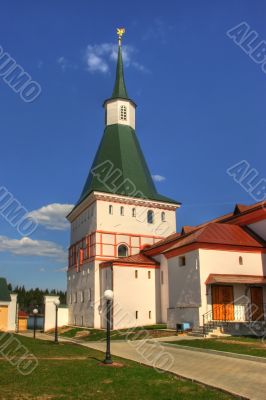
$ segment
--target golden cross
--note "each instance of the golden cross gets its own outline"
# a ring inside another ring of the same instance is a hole
[[[121,44],[122,37],[125,32],[125,28],[117,28],[117,32],[119,44]]]

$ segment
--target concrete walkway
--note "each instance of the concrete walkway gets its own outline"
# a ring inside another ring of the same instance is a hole
[[[205,353],[201,353],[191,350],[187,350],[166,346],[161,343],[156,342],[153,344],[143,341],[139,341],[120,343],[113,341],[111,347],[113,355],[132,360],[148,365],[159,368],[161,367],[180,376],[217,388],[248,399],[257,400],[266,400],[266,364],[257,362],[238,359]],[[105,351],[105,343],[88,342],[81,345],[102,351]],[[171,358],[172,362],[168,362]]]
[[[194,351],[171,346],[166,346],[158,340],[151,344],[151,340],[146,341],[140,340],[136,341],[123,342],[112,341],[111,346],[112,354],[123,358],[132,360],[158,369],[168,371],[178,375],[213,387],[218,388],[250,400],[266,400],[266,364],[259,362]],[[83,342],[79,340],[78,343],[83,346],[105,352],[105,342]],[[38,333],[37,338],[45,340],[54,340],[50,335]],[[66,341],[64,338],[59,341]],[[24,335],[29,337],[29,334]]]

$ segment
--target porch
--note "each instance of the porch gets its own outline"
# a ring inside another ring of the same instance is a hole
[[[207,293],[207,311],[202,316],[202,322],[205,332],[220,326],[222,333],[239,334],[265,335],[266,330],[266,276],[226,275],[217,274],[209,276],[206,282]]]

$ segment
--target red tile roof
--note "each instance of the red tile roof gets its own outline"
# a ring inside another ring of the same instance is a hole
[[[151,258],[147,256],[142,253],[138,253],[140,254],[132,255],[133,256],[115,258],[101,263],[101,266],[113,265],[120,264],[134,264],[153,265],[159,265],[159,263]]]
[[[186,235],[182,236],[170,247],[163,252],[165,252],[188,245],[194,243],[204,243],[226,245],[242,247],[241,246],[249,247],[264,248],[263,244],[259,242],[251,236],[241,227],[237,225],[224,224],[220,223],[209,223],[209,224],[190,233]]]
[[[28,314],[24,311],[20,310],[18,313],[18,317],[28,317]]]
[[[181,233],[175,233],[156,243],[143,251],[148,255],[150,250],[158,248],[158,254],[160,251],[160,247],[165,245],[168,249],[173,247],[170,245],[174,242],[180,243],[181,237],[187,237],[190,233],[198,231],[200,229],[215,223],[225,224],[227,225],[234,222],[234,219],[238,218],[242,215],[246,215],[256,210],[265,210],[265,219],[266,217],[266,201],[262,201],[249,206],[240,204],[236,204],[233,212],[224,215],[216,218],[212,220],[193,227],[189,226],[184,226],[181,231]],[[234,245],[238,244],[243,246],[241,242],[236,243],[237,239],[237,235],[236,234],[237,230],[236,228],[234,236]],[[239,238],[247,243],[247,236],[244,234]],[[229,231],[231,229],[231,234],[233,231],[231,228],[229,228],[226,241],[228,239]],[[221,243],[220,242],[224,239],[221,237],[219,242],[219,238],[217,243]],[[218,235],[222,234],[221,229]],[[252,236],[248,235],[248,239]],[[211,240],[210,243],[214,243]],[[243,236],[243,235],[245,236],[245,240]],[[214,228],[211,229],[215,230]]]

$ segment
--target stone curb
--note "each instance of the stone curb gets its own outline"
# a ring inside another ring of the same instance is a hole
[[[262,363],[266,363],[266,358],[248,355],[235,353],[221,351],[210,349],[205,349],[187,346],[164,342],[161,342],[162,345],[168,347],[185,350],[199,352],[217,355],[232,358],[243,359],[245,360],[258,362]],[[154,343],[151,341],[146,341],[149,343]]]

